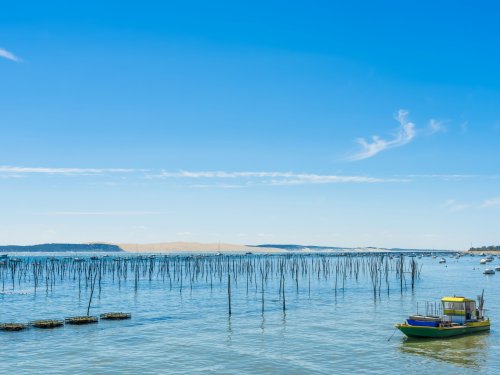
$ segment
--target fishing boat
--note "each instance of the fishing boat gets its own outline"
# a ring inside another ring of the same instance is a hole
[[[483,309],[484,303],[483,293],[478,299],[478,307],[476,307],[476,301],[461,296],[445,297],[441,299],[443,316],[430,316],[414,315],[409,317],[404,323],[398,324],[395,327],[409,337],[420,338],[444,338],[490,330],[490,322],[489,318],[485,318]]]
[[[446,263],[446,260],[443,256],[439,261],[439,263]]]
[[[496,266],[495,269],[495,271],[500,271],[500,266]]]
[[[483,273],[483,274],[488,275],[490,275],[495,274],[495,270],[493,269],[485,269]]]
[[[486,264],[488,261],[485,259],[481,259],[480,262],[480,264]]]

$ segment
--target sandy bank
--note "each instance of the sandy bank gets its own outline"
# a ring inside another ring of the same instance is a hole
[[[147,252],[158,253],[181,252],[215,252],[219,251],[224,252],[241,252],[264,253],[279,253],[285,251],[274,248],[267,248],[253,247],[237,244],[219,243],[207,243],[185,242],[168,242],[164,243],[136,244],[129,244],[119,243],[115,244],[125,251],[128,252]]]

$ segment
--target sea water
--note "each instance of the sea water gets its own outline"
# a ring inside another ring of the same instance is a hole
[[[479,265],[479,258],[466,256],[459,259],[447,257],[447,264],[439,264],[437,259],[426,257],[418,260],[421,273],[414,290],[408,284],[401,295],[398,280],[391,276],[389,295],[383,282],[380,295],[375,298],[369,277],[348,281],[342,290],[340,283],[335,292],[333,279],[325,280],[312,277],[310,289],[308,278],[301,278],[298,292],[294,281],[286,280],[286,310],[284,315],[279,293],[279,283],[271,283],[265,290],[263,315],[260,288],[241,279],[232,285],[232,316],[228,315],[227,286],[225,282],[197,282],[191,287],[186,279],[182,290],[176,283],[171,289],[168,281],[143,276],[136,288],[133,275],[118,283],[107,278],[92,300],[91,314],[113,311],[132,312],[132,319],[124,321],[101,321],[97,324],[43,330],[33,328],[18,332],[0,332],[0,374],[209,374],[448,374],[497,373],[500,366],[500,340],[497,327],[500,322],[500,275],[483,276],[484,266]],[[492,332],[443,340],[418,340],[405,338],[394,326],[419,309],[422,314],[425,301],[437,301],[444,295],[459,295],[474,298],[484,290],[486,314],[492,319]],[[89,288],[77,287],[77,282],[62,281],[48,289],[41,280],[36,292],[31,284],[12,289],[7,281],[0,295],[0,322],[27,322],[35,319],[62,318],[75,315],[85,315],[89,299]]]

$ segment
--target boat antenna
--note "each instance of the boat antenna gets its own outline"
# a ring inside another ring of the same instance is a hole
[[[484,290],[483,288],[482,293],[479,300],[479,310],[482,318],[483,314],[484,298]]]

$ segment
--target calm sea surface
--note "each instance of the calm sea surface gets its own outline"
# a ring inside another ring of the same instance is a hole
[[[285,280],[286,316],[283,312],[279,294],[280,282],[279,276],[269,280],[264,293],[264,312],[262,316],[260,275],[247,287],[247,278],[232,280],[232,316],[228,318],[227,275],[210,283],[206,276],[192,283],[184,279],[182,291],[176,280],[170,288],[170,282],[157,273],[150,278],[142,273],[136,289],[134,273],[129,273],[126,281],[113,281],[110,276],[103,278],[100,293],[96,290],[91,307],[91,315],[112,311],[132,312],[132,319],[124,321],[101,321],[97,324],[82,326],[68,326],[50,330],[30,329],[18,332],[0,332],[0,374],[78,374],[202,374],[210,373],[223,374],[350,374],[445,374],[500,373],[500,275],[484,276],[477,257],[448,258],[445,265],[430,257],[417,260],[422,271],[413,293],[410,287],[401,295],[395,275],[390,275],[390,295],[383,281],[379,299],[374,300],[370,276],[360,274],[357,282],[353,276],[346,280],[344,290],[338,284],[336,295],[334,289],[334,277],[325,278],[314,275],[309,288],[309,275],[299,275],[299,290],[289,275]],[[483,290],[492,326],[490,333],[445,340],[408,340],[399,331],[388,341],[394,331],[394,325],[423,306],[426,301],[436,301],[444,295],[463,295],[474,298]],[[32,281],[22,282],[13,289],[10,280],[6,280],[0,295],[0,322],[27,322],[35,319],[60,318],[76,315],[85,315],[90,292],[77,277],[70,280],[66,277],[47,291],[44,279],[35,292]],[[496,259],[488,268],[500,264]]]

